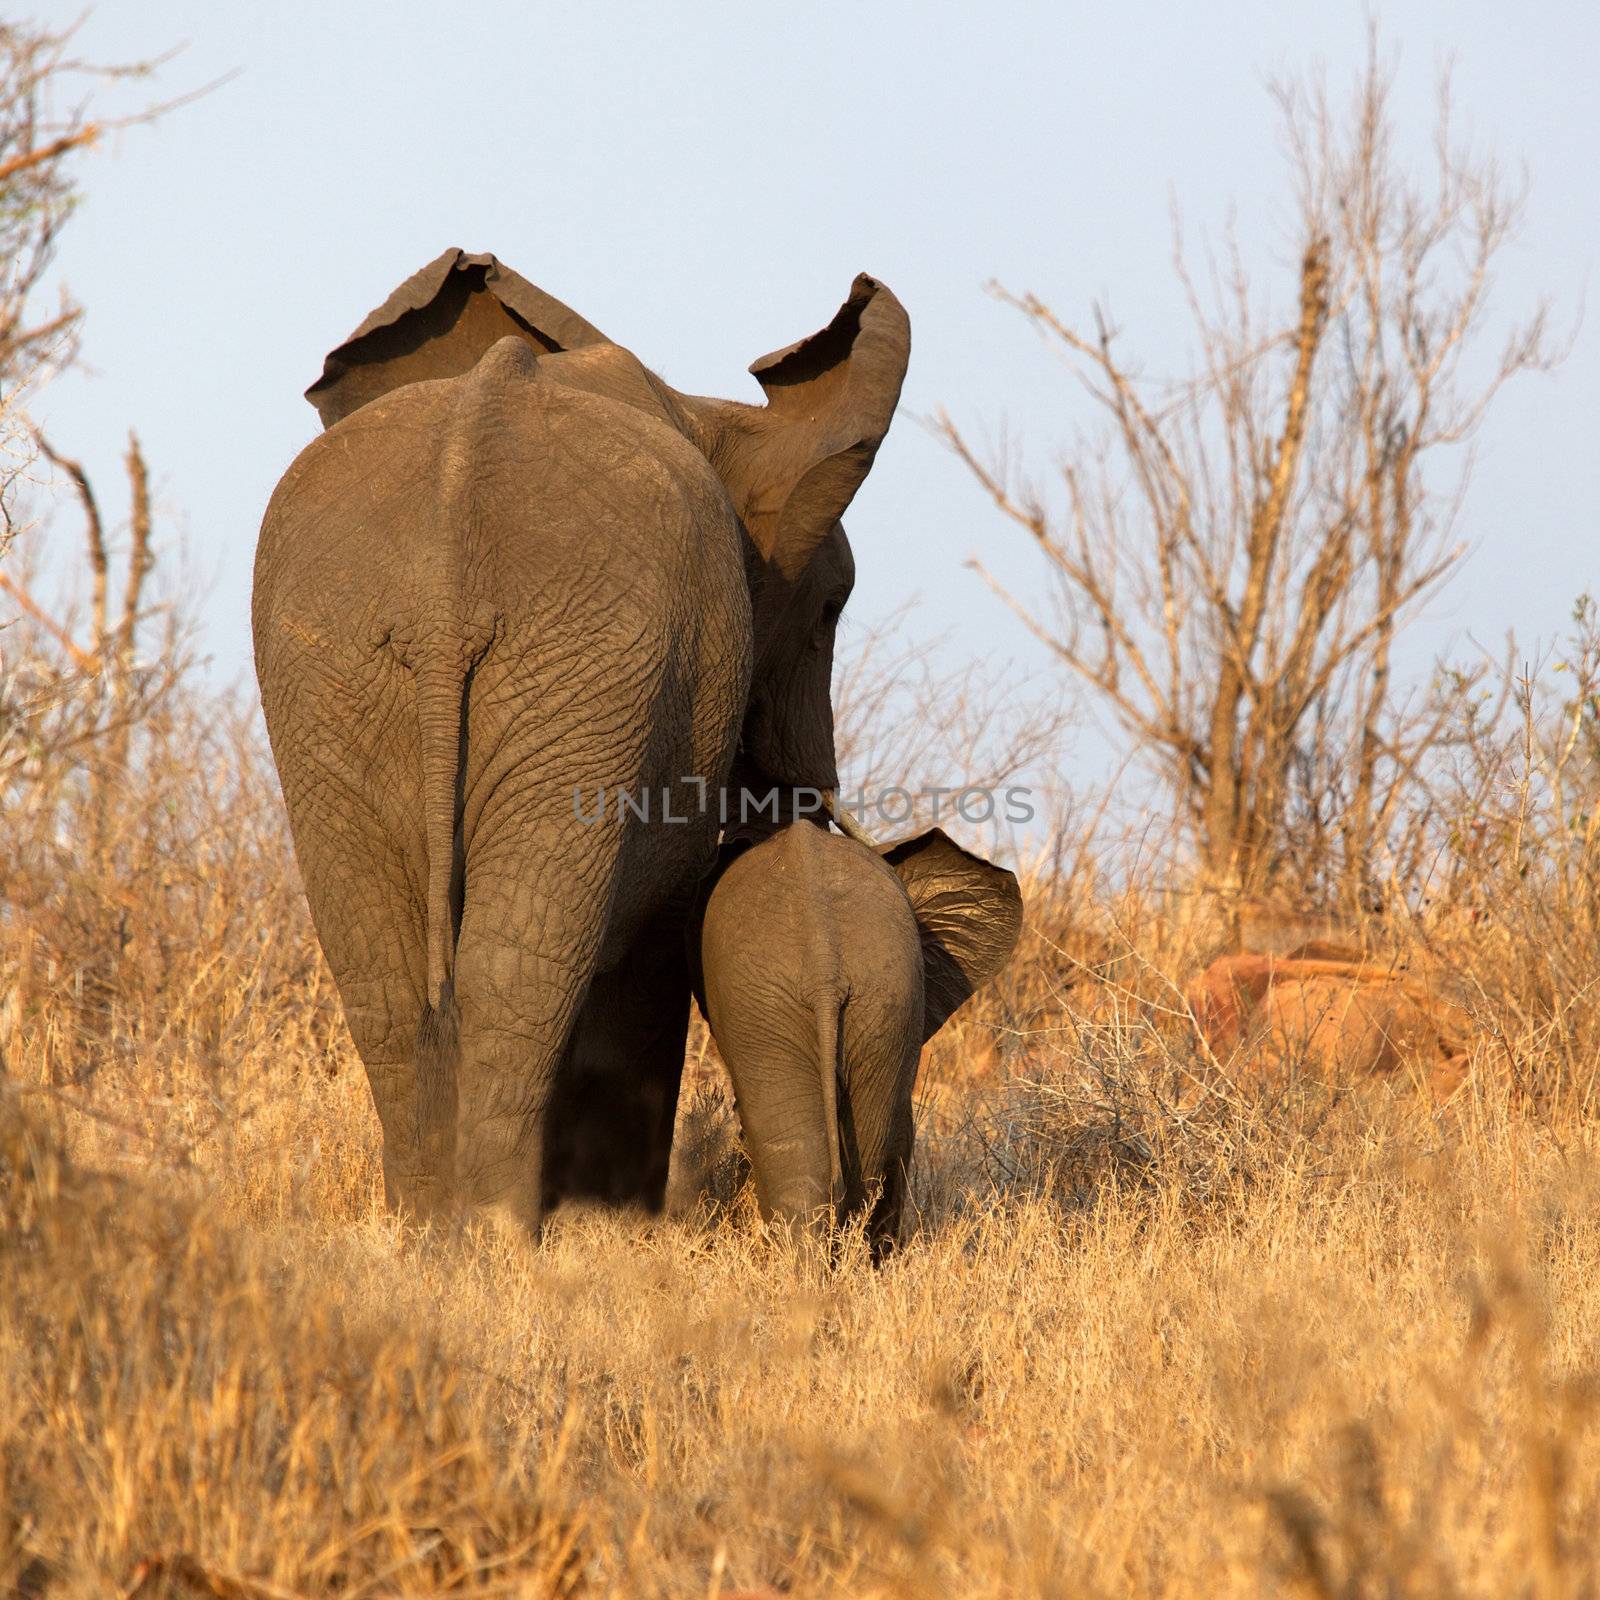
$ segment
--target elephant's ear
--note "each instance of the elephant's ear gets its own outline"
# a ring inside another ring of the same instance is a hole
[[[884,849],[883,859],[898,875],[912,903],[921,938],[924,960],[925,1009],[923,1039],[929,1039],[981,985],[1003,969],[1021,935],[1022,903],[1016,875],[963,849],[937,828]]]
[[[762,554],[792,581],[802,573],[824,537],[842,515],[864,479],[894,415],[911,352],[909,318],[894,294],[871,276],[857,275],[847,300],[824,330],[758,360],[750,368],[768,398],[756,433],[746,514],[747,524]]]
[[[471,369],[492,344],[509,335],[521,337],[539,354],[607,343],[605,336],[572,310],[501,264],[494,256],[449,249],[405,281],[348,338],[325,358],[322,375],[305,393],[327,427],[384,393],[409,382],[453,376]]]

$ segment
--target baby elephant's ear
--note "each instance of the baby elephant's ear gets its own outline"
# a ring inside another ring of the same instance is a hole
[[[886,848],[882,857],[899,877],[911,901],[921,937],[925,972],[924,1040],[930,1038],[975,991],[1004,967],[1021,935],[1022,903],[1016,875],[961,848],[938,828]]]

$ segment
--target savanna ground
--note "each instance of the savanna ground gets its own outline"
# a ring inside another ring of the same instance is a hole
[[[899,1257],[875,1273],[855,1247],[829,1272],[764,1239],[745,1192],[716,1066],[696,1044],[671,1217],[560,1214],[538,1252],[487,1239],[420,1244],[382,1211],[377,1122],[303,908],[268,767],[249,727],[202,704],[153,716],[125,773],[36,775],[3,843],[4,1082],[0,1110],[0,1591],[30,1595],[805,1594],[891,1595],[1591,1594],[1599,1587],[1600,1457],[1594,1446],[1600,1279],[1591,989],[1596,945],[1588,848],[1557,872],[1527,871],[1521,838],[1479,852],[1476,910],[1368,930],[1408,961],[1446,963],[1470,1019],[1473,1076],[1444,1106],[1397,1079],[1336,1089],[1248,1048],[1223,1061],[1196,1045],[1178,990],[1219,938],[1190,900],[1126,887],[1113,895],[1065,868],[1030,883],[1030,926],[1012,967],[929,1047],[914,1212]]]

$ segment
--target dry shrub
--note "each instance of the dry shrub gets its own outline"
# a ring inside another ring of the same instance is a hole
[[[1415,967],[1448,974],[1453,998],[1467,1010],[1479,1066],[1504,1076],[1521,1102],[1553,1116],[1594,1114],[1600,1089],[1600,1008],[1594,1004],[1600,972],[1600,809],[1594,805],[1600,774],[1600,619],[1588,595],[1578,598],[1569,635],[1514,672],[1508,660],[1498,693],[1457,693],[1457,727],[1448,758],[1436,761],[1426,813],[1432,869],[1423,883],[1400,886],[1397,946]]]
[[[522,1451],[491,1390],[473,1382],[433,1328],[387,1315],[383,1297],[330,1296],[326,1279],[282,1258],[271,1242],[226,1230],[194,1202],[159,1186],[79,1173],[63,1160],[42,1124],[10,1113],[5,1120],[0,1201],[9,1284],[0,1331],[0,1582],[34,1591],[93,1592],[96,1576],[126,1578],[142,1562],[191,1562],[223,1583],[246,1578],[245,1592],[348,1592],[378,1584],[388,1593],[499,1592],[509,1580],[546,1593],[578,1559],[575,1525],[550,1513],[552,1497],[538,1472],[560,1473],[560,1440]]]
[[[365,1090],[305,909],[271,770],[254,723],[230,705],[177,694],[139,726],[129,766],[108,789],[85,781],[82,771],[50,771],[16,794],[0,844],[6,903],[0,917],[0,957],[12,979],[0,1015],[0,1058],[24,1095],[83,1108],[79,1152],[96,1165],[190,1167],[206,1153],[261,1176],[276,1169],[268,1155],[306,1146],[307,1129],[282,1080],[309,1076],[326,1093],[344,1096],[363,1117]],[[327,1204],[365,1214],[375,1167]],[[254,1208],[278,1209],[288,1196],[260,1188],[248,1196]]]

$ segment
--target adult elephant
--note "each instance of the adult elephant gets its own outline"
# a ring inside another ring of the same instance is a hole
[[[759,406],[679,394],[583,319],[488,256],[448,251],[406,282],[333,353],[308,393],[326,427],[286,472],[266,512],[256,558],[252,627],[262,700],[309,901],[381,1119],[389,1203],[424,1215],[461,1205],[537,1230],[550,1205],[576,1195],[660,1207],[689,1014],[682,931],[695,885],[716,853],[716,792],[734,760],[757,781],[827,790],[837,784],[829,687],[835,626],[854,577],[840,518],[865,476],[894,413],[909,354],[909,320],[889,290],[863,275],[825,329],[752,365],[767,400]],[[672,792],[674,822],[661,817],[661,791]]]

